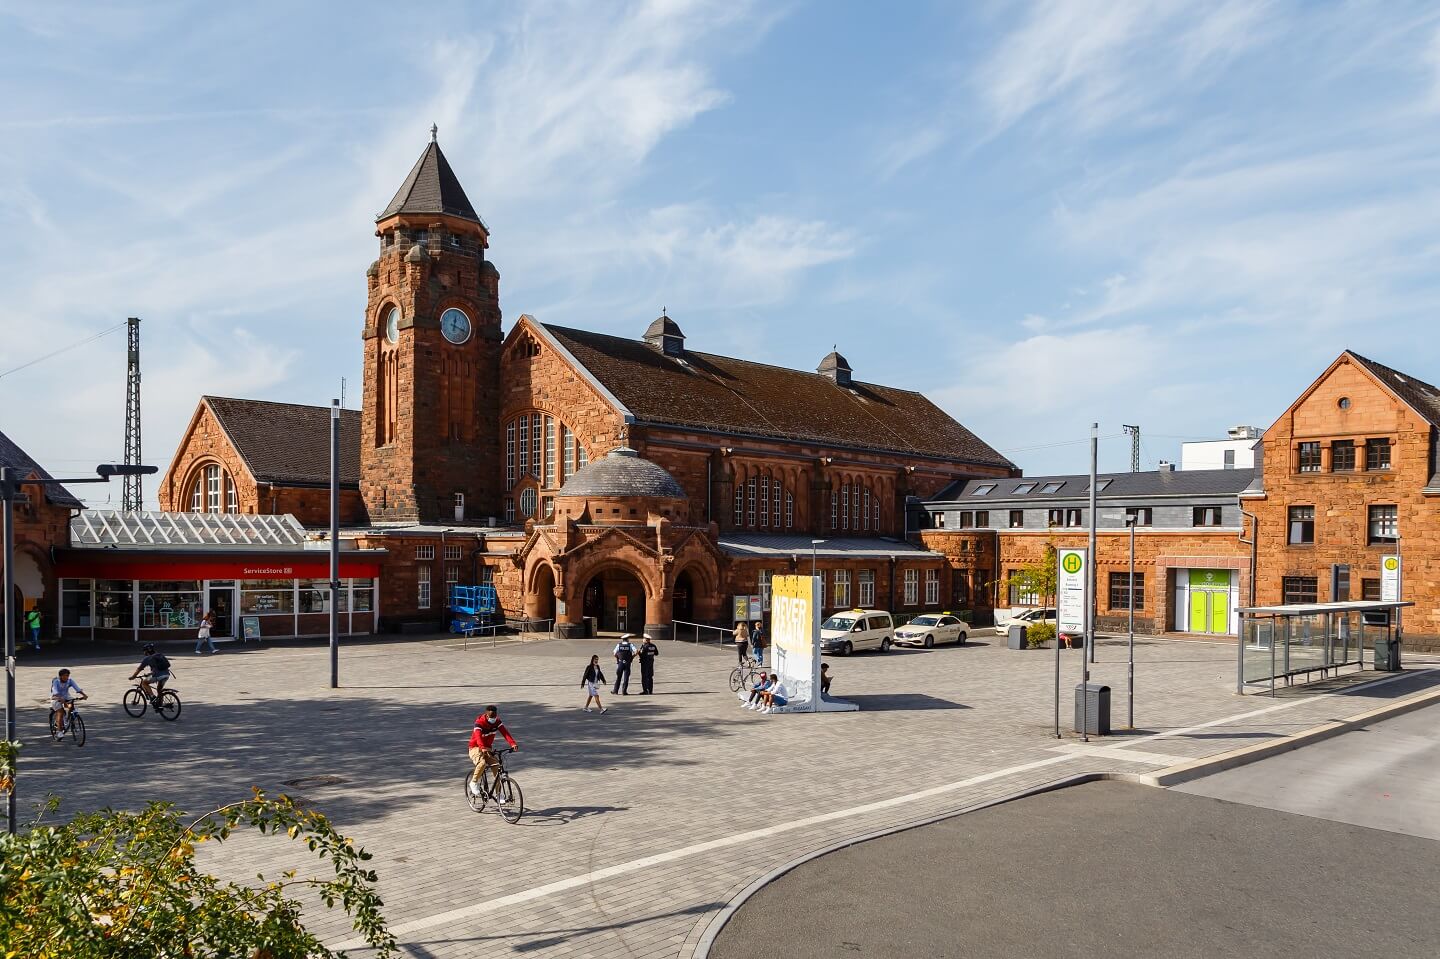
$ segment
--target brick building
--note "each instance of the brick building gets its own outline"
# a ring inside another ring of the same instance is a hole
[[[366,272],[367,306],[361,333],[364,367],[363,409],[342,421],[342,520],[346,545],[385,556],[376,600],[386,621],[441,624],[449,585],[494,584],[507,614],[557,620],[561,631],[644,628],[664,636],[674,618],[712,622],[728,619],[732,595],[767,594],[770,575],[815,569],[826,574],[826,600],[833,606],[876,603],[914,612],[939,606],[945,557],[908,537],[907,505],[965,477],[1017,475],[1013,464],[921,395],[859,380],[844,357],[832,351],[809,373],[693,350],[676,320],[662,315],[635,339],[549,325],[523,315],[502,332],[498,272],[486,256],[490,235],[433,137],[377,223],[379,256]],[[171,511],[293,514],[307,526],[322,527],[326,516],[328,409],[205,396],[162,483],[162,504]]]
[[[0,610],[13,601],[18,629],[22,626],[24,613],[33,608],[42,609],[42,630],[44,635],[54,635],[55,623],[54,613],[58,599],[58,581],[52,557],[54,549],[68,543],[68,526],[72,510],[81,509],[81,502],[60,485],[21,484],[24,500],[14,505],[15,592],[12,598],[0,594]],[[22,478],[51,479],[50,475],[4,433],[0,433],[0,465],[12,469]],[[0,572],[4,561],[0,556]]]
[[[1403,613],[1407,644],[1436,647],[1440,629],[1440,468],[1440,388],[1346,350],[1264,432],[1253,483],[1242,493],[1242,505],[1258,519],[1259,574],[1256,599],[1262,604],[1379,598],[1381,557],[1392,553],[1403,556],[1403,598],[1418,604]]]

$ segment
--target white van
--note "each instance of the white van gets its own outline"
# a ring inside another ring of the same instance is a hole
[[[858,650],[875,649],[887,653],[894,641],[893,621],[889,612],[884,611],[855,609],[835,614],[821,624],[821,653],[837,653],[848,655]]]

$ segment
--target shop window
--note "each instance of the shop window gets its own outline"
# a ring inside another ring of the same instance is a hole
[[[246,580],[241,582],[239,610],[242,615],[292,615],[295,609],[294,603],[295,581],[289,580]]]
[[[1356,451],[1354,442],[1350,440],[1337,440],[1331,442],[1331,472],[1349,472],[1355,470],[1356,460]]]
[[[61,627],[88,627],[92,626],[92,599],[93,581],[88,579],[62,579],[61,584]]]
[[[131,580],[98,580],[95,585],[96,593],[96,609],[97,625],[102,628],[131,629],[134,625],[134,598]]]
[[[199,585],[199,581],[140,581],[140,628],[162,628],[185,629],[196,627],[203,615]]]
[[[1313,506],[1295,506],[1288,509],[1288,535],[1287,542],[1291,545],[1307,545],[1315,543],[1315,510]]]
[[[1391,445],[1389,439],[1384,438],[1366,439],[1366,471],[1388,471],[1391,467]]]
[[[1282,603],[1287,604],[1312,604],[1317,602],[1318,592],[1318,581],[1316,577],[1283,577],[1282,582]]]
[[[1109,572],[1109,606],[1111,610],[1128,610],[1130,606],[1130,574],[1128,570],[1123,572]],[[1144,607],[1144,574],[1137,571],[1134,575],[1134,608],[1138,610]]]
[[[1193,507],[1192,525],[1196,527],[1219,527],[1222,522],[1222,507],[1216,506]]]
[[[350,581],[353,602],[351,606],[351,612],[371,612],[375,609],[373,603],[374,591],[374,579],[362,578],[357,578]]]
[[[1398,536],[1398,507],[1394,505],[1373,505],[1368,508],[1368,540],[1371,545],[1383,545],[1396,543]]]
[[[431,604],[431,569],[427,566],[417,567],[417,609],[429,609]]]
[[[1300,442],[1298,446],[1298,471],[1304,473],[1321,471],[1321,444],[1317,442]]]
[[[903,600],[905,605],[910,606],[917,605],[919,600],[919,571],[915,569],[905,569],[903,577]]]
[[[841,569],[833,572],[833,605],[837,608],[848,608],[850,604],[850,571]]]
[[[1009,510],[1009,528],[1016,529],[1020,529],[1024,527],[1024,510]]]
[[[925,574],[925,605],[930,606],[938,605],[940,600],[940,574],[938,569],[926,569]]]
[[[858,571],[858,579],[859,605],[863,608],[870,608],[874,606],[875,600],[875,571],[868,569]]]
[[[330,608],[330,593],[328,580],[322,579],[297,580],[297,608],[300,613],[328,613]],[[337,611],[345,611],[345,591],[343,588],[337,592]]]
[[[1382,596],[1381,589],[1381,580],[1377,578],[1362,578],[1361,583],[1361,599],[1364,601],[1373,601],[1377,602],[1381,601]]]

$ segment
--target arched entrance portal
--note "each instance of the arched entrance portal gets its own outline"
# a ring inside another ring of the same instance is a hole
[[[646,611],[646,590],[636,575],[622,568],[610,567],[595,572],[582,589],[583,616],[594,619],[600,631],[640,633],[644,628]]]
[[[695,594],[694,583],[688,570],[680,573],[675,582],[672,601],[673,617],[679,620],[694,621],[694,606]]]
[[[534,572],[529,590],[526,596],[526,614],[528,618],[539,620],[553,620],[555,616],[555,579],[552,567],[547,563],[541,562]]]

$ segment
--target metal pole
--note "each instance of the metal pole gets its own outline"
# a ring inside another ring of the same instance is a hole
[[[14,520],[13,503],[15,492],[12,482],[12,469],[0,466],[0,497],[3,501],[4,523],[3,537],[4,581],[4,643],[6,678],[6,702],[5,707],[6,741],[13,744],[16,740],[15,677],[14,544],[13,529]],[[10,787],[7,798],[7,832],[12,835],[17,831],[16,771],[12,766]],[[18,758],[12,755],[12,761],[18,765]]]
[[[1062,738],[1060,728],[1060,700],[1061,678],[1061,645],[1058,627],[1058,596],[1046,597],[1051,600],[1052,605],[1057,608],[1057,624],[1056,635],[1054,639],[1054,734],[1057,739]],[[1056,566],[1057,588],[1058,592],[1058,554],[1057,552]]]
[[[330,431],[330,478],[329,557],[330,591],[329,616],[330,688],[338,688],[338,598],[340,585],[338,532],[339,528],[339,440],[340,402],[336,398],[332,403]]]
[[[1096,662],[1095,639],[1095,616],[1098,600],[1096,593],[1097,583],[1097,497],[1098,423],[1092,423],[1090,441],[1090,458],[1088,504],[1089,517],[1088,542],[1089,564],[1087,577],[1089,592],[1087,599],[1087,631],[1085,655],[1090,663]]]
[[[1128,727],[1134,730],[1134,673],[1135,669],[1134,654],[1135,631],[1134,626],[1135,600],[1135,521],[1136,517],[1132,517],[1129,523],[1129,582],[1128,593],[1129,597],[1128,626]]]

